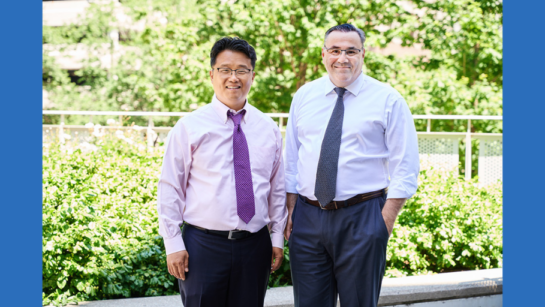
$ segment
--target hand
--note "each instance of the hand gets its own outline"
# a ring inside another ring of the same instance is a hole
[[[295,204],[297,200],[298,194],[288,193],[286,193],[286,204],[288,212],[288,217],[285,229],[284,228],[284,233],[285,239],[289,241],[293,226],[292,219],[292,215]]]
[[[292,216],[291,211],[289,214],[288,212],[288,217],[286,225],[284,232],[284,235],[285,239],[289,241],[290,236],[292,231],[292,225],[293,227],[291,216]]]
[[[177,252],[167,255],[167,265],[169,273],[179,279],[185,280],[185,273],[188,272],[188,257],[189,259],[188,252],[185,250]]]
[[[277,247],[273,247],[272,250],[271,269],[272,272],[276,271],[280,266],[282,262],[284,256],[283,255],[283,249]]]
[[[388,236],[390,237],[392,233],[394,224],[395,222],[395,218],[393,221],[389,221],[389,219],[383,214],[382,214],[384,221],[385,224],[388,232]]]
[[[382,210],[382,215],[386,226],[388,231],[389,236],[391,236],[393,230],[394,224],[398,215],[406,200],[407,199],[395,198],[390,198],[386,200],[386,201],[384,206]]]

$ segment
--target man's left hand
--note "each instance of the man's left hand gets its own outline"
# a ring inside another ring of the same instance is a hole
[[[407,199],[395,198],[391,198],[386,200],[385,204],[382,210],[382,215],[386,226],[388,231],[389,236],[391,236],[393,230],[394,224],[398,215],[406,200]]]
[[[271,262],[271,271],[273,272],[277,270],[280,266],[283,260],[283,249],[277,247],[273,247],[272,250],[273,250]]]
[[[395,221],[395,219],[392,220],[387,217],[383,214],[382,214],[389,236],[391,236],[393,229]]]

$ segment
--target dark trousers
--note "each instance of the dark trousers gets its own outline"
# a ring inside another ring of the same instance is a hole
[[[381,213],[387,196],[375,198],[349,207],[333,210],[323,210],[305,202],[299,197],[292,214],[293,228],[289,242],[289,251],[295,302],[295,307],[331,307],[336,306],[338,294],[342,307],[377,307],[386,261],[386,250],[388,239],[388,232]]]
[[[185,307],[263,307],[271,267],[272,245],[269,233],[266,227],[253,236],[238,240],[232,240],[211,234],[207,234],[192,227],[185,226],[183,233],[184,242],[189,256],[189,272],[185,273],[186,281],[178,280],[182,301]]]

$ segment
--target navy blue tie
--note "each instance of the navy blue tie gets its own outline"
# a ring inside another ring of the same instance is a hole
[[[323,208],[335,198],[339,155],[341,141],[344,112],[343,96],[346,90],[345,88],[339,88],[337,87],[334,89],[338,96],[336,103],[330,119],[322,142],[316,177],[315,190],[315,195]]]

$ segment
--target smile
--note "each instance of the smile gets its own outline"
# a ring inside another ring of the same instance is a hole
[[[226,86],[226,88],[232,90],[236,89],[240,89],[242,87],[238,86],[232,87]]]

